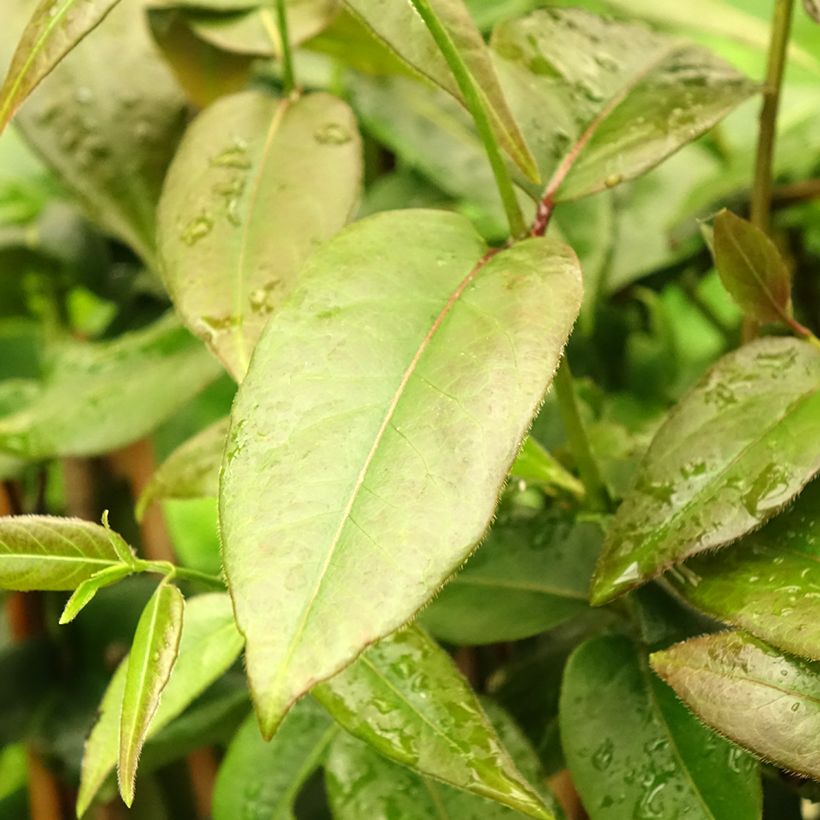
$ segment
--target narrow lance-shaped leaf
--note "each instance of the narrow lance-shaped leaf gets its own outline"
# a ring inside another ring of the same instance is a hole
[[[528,436],[511,469],[511,476],[542,488],[547,494],[555,494],[560,491],[566,492],[578,498],[582,498],[585,493],[583,484],[574,476],[532,436]]]
[[[531,817],[548,819],[552,814],[541,797],[517,770],[469,685],[463,678],[448,655],[420,629],[411,627],[393,634],[367,650],[345,671],[314,689],[313,694],[347,731],[367,742],[382,754],[414,770],[419,774],[511,807]]]
[[[817,616],[820,591],[820,482],[814,481],[802,494],[792,509],[777,516],[762,529],[743,538],[740,542],[714,555],[697,556],[667,574],[667,579],[689,602],[710,615],[740,628],[788,652],[820,660],[820,620]]]
[[[589,582],[602,541],[601,527],[593,522],[578,522],[561,513],[549,511],[534,516],[499,520],[495,522],[486,540],[469,560],[465,568],[452,578],[421,615],[422,621],[438,638],[461,645],[483,644],[522,639],[542,632],[588,610],[587,593]]]
[[[0,132],[4,129],[19,106],[44,77],[92,30],[99,24],[119,0],[40,0],[34,11],[15,52],[4,83],[0,91]]]
[[[327,791],[334,817],[338,820],[358,820],[365,817],[370,818],[400,817],[404,820],[426,820],[433,817],[443,820],[515,820],[523,815],[507,806],[443,784],[382,757],[373,747],[342,733],[334,740],[325,770]],[[499,734],[508,741],[518,767],[532,775],[535,782],[543,782],[543,775],[537,757],[509,716],[496,706],[488,711]],[[545,803],[555,807],[554,797],[542,785],[538,790]],[[554,816],[562,816],[556,806]]]
[[[59,620],[59,625],[64,625],[73,621],[83,608],[88,605],[100,589],[115,584],[129,575],[134,571],[133,566],[126,564],[118,564],[97,572],[78,586],[67,602]]]
[[[713,244],[715,263],[722,282],[739,306],[751,317],[760,322],[789,322],[792,312],[790,275],[784,260],[773,242],[760,228],[724,209],[714,220]]]
[[[579,9],[544,9],[496,27],[491,44],[501,80],[513,111],[518,115],[544,178],[549,180],[547,191],[551,201],[577,199],[639,176],[711,127],[755,91],[756,85],[708,50],[637,25],[608,20]]]
[[[118,769],[120,793],[127,806],[132,805],[138,759],[151,723],[177,658],[183,621],[184,599],[181,593],[173,584],[162,582],[146,606],[140,618],[134,637],[125,678],[120,719],[120,735]]]
[[[179,715],[235,662],[241,651],[243,642],[235,627],[229,595],[222,593],[212,593],[194,597],[187,602],[178,655],[158,708],[147,729],[146,738],[152,737]],[[119,728],[125,681],[129,663],[127,658],[120,665],[114,675],[102,700],[99,718],[87,741],[83,758],[80,787],[77,802],[77,815],[83,815],[117,763],[119,746]]]
[[[255,344],[272,311],[279,307],[292,289],[299,272],[311,252],[340,229],[351,217],[358,199],[362,171],[361,146],[354,116],[345,102],[323,93],[278,100],[263,92],[251,91],[219,100],[200,115],[188,131],[169,172],[159,210],[159,243],[163,274],[177,308],[189,328],[205,340],[237,380],[242,380]]]
[[[228,432],[229,419],[221,419],[204,429],[174,450],[156,471],[137,500],[136,515],[139,520],[154,501],[162,499],[180,499],[218,497],[219,469]]]
[[[22,516],[0,517],[0,588],[18,590],[73,590],[99,572],[121,567],[123,562],[106,529],[100,525],[74,518],[26,515]]]
[[[755,820],[761,816],[761,790],[756,761],[703,726],[675,697],[673,692],[651,672],[647,659],[629,639],[607,635],[587,641],[572,654],[564,673],[559,710],[562,745],[573,780],[591,820],[620,820],[627,817],[690,817],[699,820]]]
[[[246,657],[251,686],[264,734],[270,735],[289,707],[307,688],[343,669],[366,646],[404,624],[429,599],[471,551],[489,523],[501,487],[534,412],[543,397],[579,307],[581,290],[577,260],[565,246],[550,240],[528,240],[501,252],[490,251],[462,216],[432,211],[405,211],[375,215],[348,228],[313,256],[294,295],[268,324],[234,406],[222,476],[220,514],[225,565],[241,629],[247,638]],[[272,600],[269,584],[282,584]]]
[[[663,572],[666,568],[704,550],[717,548],[751,531],[781,510],[820,469],[820,352],[804,341],[788,338],[761,338],[722,358],[674,409],[651,443],[631,489],[614,518],[593,580],[591,599],[599,605]]]
[[[201,345],[170,314],[152,325],[110,341],[96,342],[64,341],[56,348],[41,390],[32,397],[28,405],[0,419],[0,449],[31,460],[71,455],[96,455],[127,444],[149,433],[218,376],[219,366]]]
[[[785,655],[757,640],[741,633],[725,632],[693,639],[652,655],[652,666],[702,720],[724,735],[770,761],[805,776],[820,779],[820,747],[816,741],[820,732],[820,664]]]
[[[156,206],[165,174],[187,119],[185,98],[168,68],[156,50],[148,30],[144,4],[138,0],[128,0],[115,7],[92,35],[81,43],[55,67],[20,110],[15,121],[26,138],[66,186],[79,198],[92,220],[131,246],[149,266],[154,266]],[[9,52],[14,31],[22,28],[32,9],[29,0],[6,0],[3,4],[4,25],[0,29],[0,56]],[[99,0],[85,0],[81,5],[97,4]]]
[[[462,0],[428,0],[429,7],[455,47],[477,87],[476,91],[483,100],[497,139],[527,178],[534,182],[539,182],[538,170],[529,148],[506,102],[488,51],[482,38]],[[464,97],[444,57],[417,10],[415,0],[397,0],[388,4],[375,0],[345,0],[346,6],[356,14],[412,68],[463,102]]]
[[[299,791],[306,781],[323,762],[331,742],[340,730],[321,706],[311,699],[304,699],[287,716],[273,739],[267,742],[262,738],[255,715],[250,715],[235,735],[220,766],[213,797],[213,820],[234,820],[238,817],[248,820],[290,820],[295,817],[293,806]]]

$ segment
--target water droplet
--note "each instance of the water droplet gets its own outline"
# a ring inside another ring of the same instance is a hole
[[[314,139],[321,144],[328,144],[339,145],[347,143],[352,139],[350,132],[337,123],[329,123],[318,129],[314,133]]]
[[[209,234],[213,227],[213,220],[206,214],[200,214],[187,224],[180,237],[185,244],[192,246]]]

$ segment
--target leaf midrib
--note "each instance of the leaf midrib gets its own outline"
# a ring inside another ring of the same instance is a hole
[[[431,341],[468,286],[489,261],[496,255],[499,249],[489,249],[477,262],[470,271],[455,288],[420,343],[402,377],[396,390],[393,395],[381,424],[375,435],[373,444],[365,459],[352,488],[348,502],[342,512],[339,525],[333,536],[312,593],[306,601],[281,663],[270,686],[275,687],[282,679],[287,671],[297,645],[303,634],[312,608],[324,582],[329,567],[353,508],[363,486],[369,469],[409,382]]]

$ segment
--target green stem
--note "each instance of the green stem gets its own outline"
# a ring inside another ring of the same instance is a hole
[[[493,131],[488,111],[475,79],[465,63],[450,36],[433,11],[428,0],[410,0],[423,20],[449,66],[471,114],[488,157],[513,237],[518,239],[527,233],[527,227],[507,165]]]
[[[565,354],[555,376],[553,382],[562,420],[571,450],[587,493],[590,507],[598,511],[607,512],[611,510],[611,502],[592,452],[588,437],[579,410],[571,370]]]
[[[154,573],[201,583],[214,589],[225,590],[225,584],[219,577],[188,568],[177,566],[168,562],[138,560],[134,566],[136,572]]]
[[[277,23],[282,54],[283,76],[283,84],[285,93],[288,95],[292,93],[295,87],[295,83],[292,54],[289,34],[286,5],[285,0],[276,0],[276,5]]]
[[[794,4],[794,0],[777,0],[772,24],[758,140],[753,188],[751,198],[751,222],[768,233],[772,193],[772,173],[778,112]]]

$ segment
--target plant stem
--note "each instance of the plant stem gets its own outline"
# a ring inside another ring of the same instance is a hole
[[[193,569],[177,566],[171,563],[163,561],[151,561],[137,560],[134,565],[134,571],[139,572],[153,573],[165,576],[171,576],[185,580],[198,582],[218,590],[225,590],[225,585],[221,578]]]
[[[772,172],[778,111],[793,11],[794,0],[777,0],[772,25],[760,121],[753,188],[751,196],[751,222],[768,234],[772,193]]]
[[[553,380],[562,420],[571,450],[587,493],[587,497],[591,508],[597,511],[608,512],[611,508],[611,502],[592,452],[588,437],[579,411],[572,374],[565,354]]]
[[[280,42],[283,71],[283,83],[285,92],[288,96],[294,91],[295,85],[292,54],[289,35],[286,5],[285,0],[276,0],[276,5],[277,23]]]
[[[522,238],[527,232],[527,228],[510,174],[499,145],[493,132],[487,108],[474,77],[464,62],[456,46],[450,36],[433,11],[428,0],[410,0],[422,18],[450,68],[472,116],[489,160],[513,238]]]

